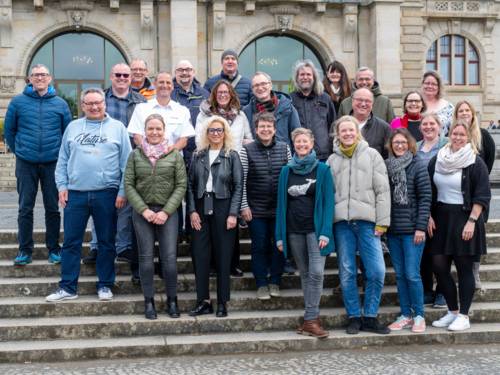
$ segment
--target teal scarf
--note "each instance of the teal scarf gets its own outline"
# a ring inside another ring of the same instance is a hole
[[[302,158],[299,158],[296,153],[287,165],[292,169],[295,174],[302,175],[306,175],[310,173],[317,165],[319,161],[316,157],[316,153],[313,149],[310,154]]]

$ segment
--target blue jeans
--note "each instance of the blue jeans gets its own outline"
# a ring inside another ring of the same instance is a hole
[[[59,287],[72,294],[77,293],[77,287],[80,270],[81,249],[84,235],[89,217],[91,216],[95,224],[98,242],[98,247],[96,263],[96,273],[98,278],[97,289],[104,287],[112,287],[115,280],[115,272],[114,263],[115,257],[116,213],[115,202],[117,194],[117,189],[104,189],[106,190],[84,192],[78,191],[69,191],[67,204],[64,210],[64,242],[61,252],[61,279]]]
[[[15,172],[17,180],[17,191],[19,196],[18,227],[18,232],[19,250],[31,256],[34,247],[33,236],[33,210],[35,205],[38,188],[40,182],[45,212],[46,246],[49,251],[59,252],[60,248],[59,244],[60,224],[61,219],[58,204],[58,193],[54,175],[56,162],[44,163],[31,163],[16,157],[16,165]]]
[[[305,307],[304,320],[311,320],[316,319],[319,315],[319,305],[323,288],[324,272],[326,257],[320,254],[319,244],[315,232],[304,234],[288,233],[288,243],[300,273],[302,289],[303,290]]]
[[[424,292],[420,272],[420,264],[425,243],[425,241],[417,245],[414,242],[414,235],[401,235],[387,234],[388,246],[392,262],[396,275],[397,286],[401,310],[401,314],[407,317],[411,317],[413,312],[415,316],[424,316],[423,298]]]
[[[334,225],[334,235],[338,255],[339,269],[339,273],[345,307],[349,318],[356,317],[362,317],[357,282],[356,250],[358,250],[365,269],[366,284],[363,311],[364,317],[376,317],[378,312],[385,276],[385,267],[380,238],[374,235],[375,224],[367,221],[359,220],[352,221],[340,221]]]
[[[115,243],[116,253],[119,254],[126,250],[133,248],[133,239],[132,212],[132,207],[128,201],[123,208],[117,210],[117,226]],[[96,231],[94,222],[91,227],[92,238],[90,242],[90,249],[95,251],[98,247]]]
[[[252,269],[256,282],[257,288],[265,286],[269,283],[273,284],[280,285],[282,273],[283,273],[284,259],[283,253],[277,249],[274,238],[275,226],[275,218],[253,218],[248,224],[250,232],[251,242]],[[267,275],[270,274],[269,281]]]

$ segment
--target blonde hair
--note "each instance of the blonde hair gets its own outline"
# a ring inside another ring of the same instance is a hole
[[[334,143],[339,146],[340,146],[341,142],[338,138],[339,128],[342,123],[349,122],[355,125],[356,130],[357,134],[356,142],[358,142],[364,139],[359,128],[359,121],[355,118],[349,115],[345,115],[341,117],[334,123],[334,133],[333,135],[334,139]]]
[[[455,107],[454,112],[453,123],[459,121],[458,116],[458,112],[460,107],[465,104],[469,107],[473,117],[470,126],[469,124],[470,140],[475,147],[478,152],[482,149],[482,137],[479,124],[477,118],[475,109],[471,103],[466,100],[462,100],[457,103]]]
[[[448,137],[451,139],[452,132],[458,127],[463,126],[466,131],[466,133],[468,137],[469,142],[471,145],[471,147],[475,154],[478,154],[478,150],[476,146],[472,140],[472,135],[471,130],[468,124],[465,120],[461,119],[458,119],[452,124],[449,130]],[[451,146],[451,142],[449,142],[450,148]]]
[[[202,124],[201,135],[197,152],[209,149],[210,144],[207,133],[209,126],[215,123],[223,124],[224,132],[224,139],[222,148],[227,156],[231,150],[234,150],[234,142],[231,129],[229,124],[223,117],[219,116],[211,116]]]

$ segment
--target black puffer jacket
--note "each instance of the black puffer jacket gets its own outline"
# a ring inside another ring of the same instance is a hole
[[[188,188],[188,200],[187,204],[189,213],[196,211],[195,200],[202,199],[204,196],[210,168],[212,173],[213,187],[213,192],[216,199],[231,199],[230,210],[229,215],[237,216],[239,214],[242,196],[243,178],[242,165],[238,153],[232,150],[227,153],[223,149],[219,154],[210,167],[208,149],[204,149],[199,152],[194,153],[189,171]]]
[[[288,163],[289,153],[287,144],[283,142],[278,142],[274,141],[268,146],[263,145],[257,138],[254,142],[244,145],[240,154],[244,172],[246,172],[244,191],[244,195],[241,209],[248,207],[252,210],[252,216],[258,218],[271,218],[276,216],[278,180],[282,167]]]
[[[391,225],[389,229],[389,233],[398,235],[405,234],[414,234],[416,230],[426,231],[431,208],[432,194],[431,184],[426,165],[422,162],[416,161],[415,158],[406,168],[407,188],[409,204],[405,205],[400,205],[394,202],[393,197],[394,186],[391,179],[389,179],[391,190]]]

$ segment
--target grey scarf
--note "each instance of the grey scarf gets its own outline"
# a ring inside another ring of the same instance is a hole
[[[410,151],[406,151],[405,154],[399,157],[390,156],[385,162],[387,167],[389,177],[392,183],[393,187],[393,198],[394,202],[400,205],[408,205],[408,197],[407,184],[406,173],[405,168],[410,164],[413,159],[413,155]]]

